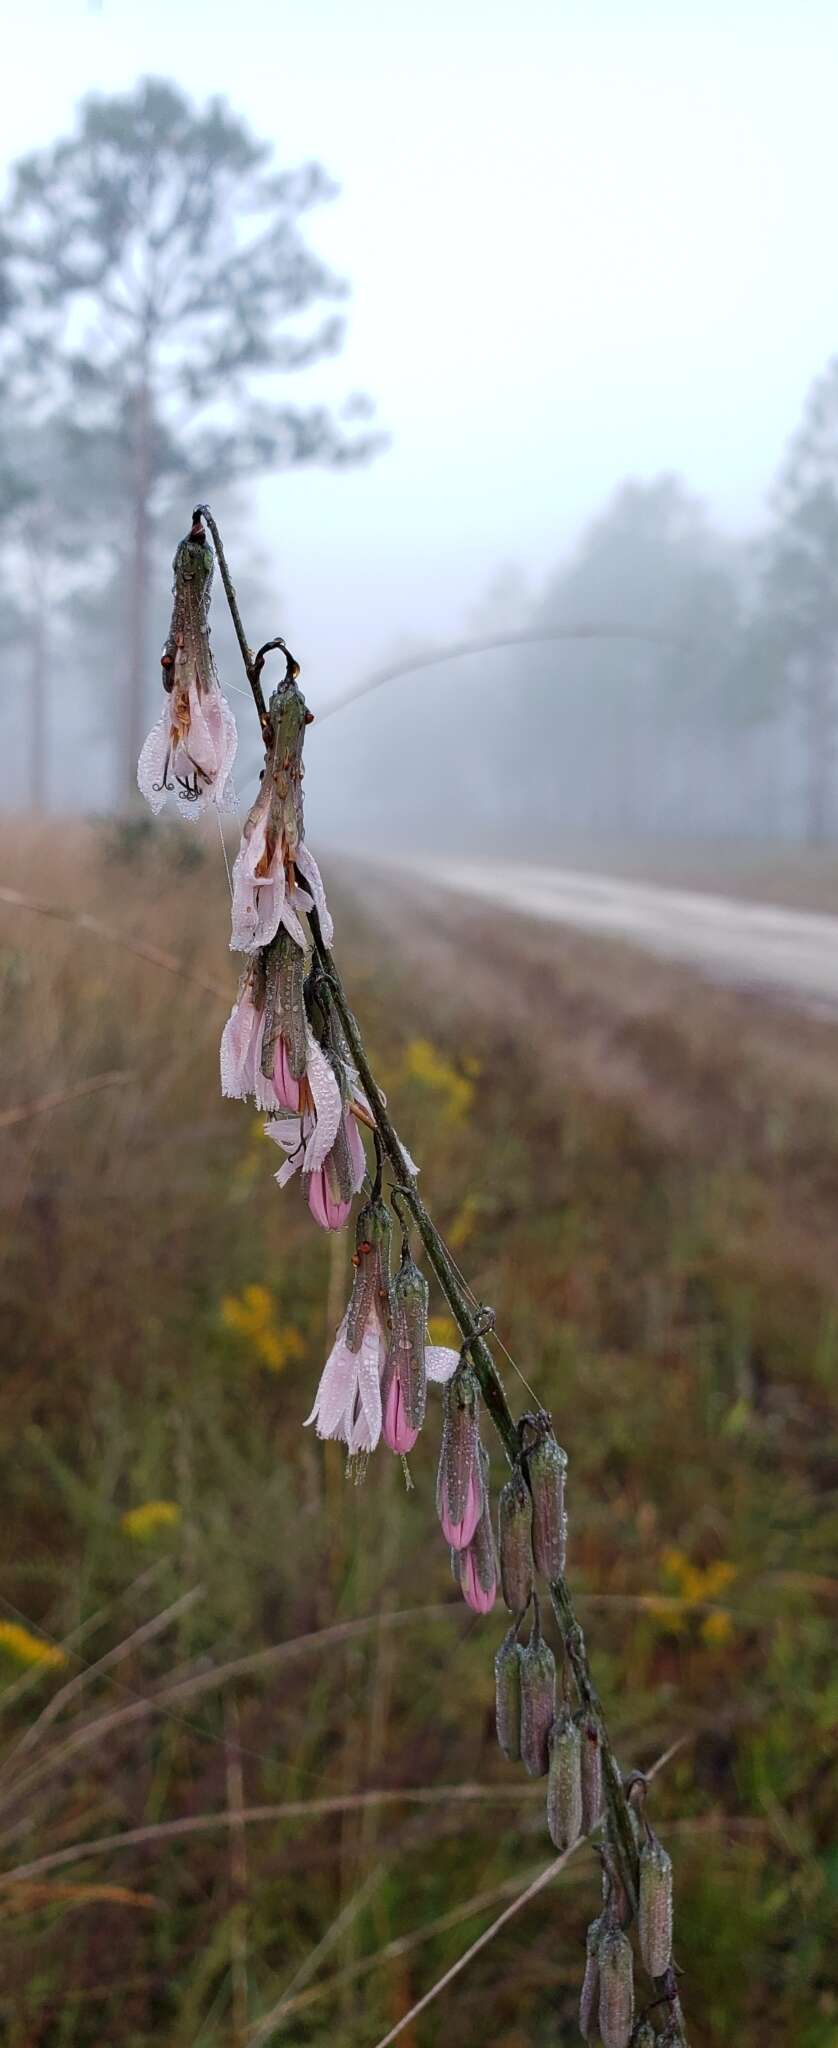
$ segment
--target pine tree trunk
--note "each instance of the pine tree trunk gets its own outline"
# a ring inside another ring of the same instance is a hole
[[[150,395],[147,369],[143,367],[137,392],[133,484],[132,548],[130,567],[129,653],[124,722],[124,752],[121,777],[123,799],[130,805],[137,797],[136,772],[138,755],[145,736],[146,628],[149,563],[150,434]]]
[[[29,809],[37,815],[46,808],[47,790],[48,688],[47,667],[47,633],[43,583],[43,564],[35,538],[30,537],[30,584],[28,714],[27,752],[28,756],[27,790]]]
[[[831,661],[827,655],[812,663],[808,679],[807,702],[808,785],[807,794],[807,842],[813,846],[822,846],[830,840],[832,826],[835,723],[835,705]]]

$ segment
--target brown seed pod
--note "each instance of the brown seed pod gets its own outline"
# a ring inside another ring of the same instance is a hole
[[[498,1540],[502,1589],[506,1606],[516,1615],[522,1614],[528,1605],[533,1585],[532,1526],[532,1501],[529,1489],[520,1468],[516,1469],[501,1490],[498,1507]]]
[[[598,1952],[599,1972],[599,2028],[604,2048],[629,2048],[634,2012],[632,1947],[627,1937],[616,1925],[611,1925],[604,1933]]]
[[[552,1652],[541,1636],[537,1608],[531,1634],[521,1659],[521,1758],[528,1773],[533,1776],[545,1776],[549,1766],[549,1738],[555,1714],[556,1669]]]
[[[598,1950],[605,1924],[603,1916],[599,1916],[588,1927],[586,1942],[586,1965],[580,1994],[579,2015],[580,2032],[584,2041],[591,2042],[597,2033],[597,2015],[599,1992],[599,1973]]]
[[[581,1832],[587,1835],[598,1824],[603,1812],[602,1752],[598,1726],[591,1716],[583,1715],[580,1720],[582,1813]]]
[[[547,1823],[551,1839],[559,1851],[570,1849],[579,1838],[582,1818],[581,1743],[579,1728],[566,1707],[562,1707],[554,1722],[549,1741],[549,1771],[547,1793]]]
[[[509,1761],[520,1760],[521,1713],[521,1663],[523,1653],[512,1628],[495,1654],[496,1726],[499,1747]]]
[[[534,1561],[539,1571],[551,1582],[564,1574],[566,1553],[566,1519],[564,1501],[567,1456],[550,1430],[545,1429],[528,1455],[527,1467],[533,1505],[532,1528],[532,1542]]]
[[[640,1852],[639,1871],[638,1936],[644,1964],[652,1978],[662,1976],[670,1965],[672,1945],[672,1891],[673,1887],[671,1859],[656,1836],[650,1833]]]

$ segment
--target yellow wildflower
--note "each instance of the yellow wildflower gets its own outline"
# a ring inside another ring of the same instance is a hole
[[[455,1068],[426,1038],[414,1038],[406,1047],[403,1065],[404,1079],[416,1081],[437,1096],[443,1118],[451,1124],[461,1124],[468,1115],[474,1096],[474,1079]]]
[[[274,1298],[268,1289],[259,1283],[253,1283],[244,1288],[240,1296],[225,1296],[220,1305],[221,1318],[226,1327],[235,1331],[250,1343],[261,1363],[278,1373],[290,1362],[303,1356],[305,1347],[299,1332],[293,1325],[280,1326],[277,1321]]]
[[[121,1517],[121,1527],[124,1533],[139,1541],[146,1541],[161,1528],[176,1525],[180,1519],[180,1508],[175,1502],[163,1500],[151,1500],[128,1511]]]
[[[43,1640],[23,1625],[11,1622],[0,1622],[0,1650],[4,1650],[17,1662],[29,1667],[58,1668],[65,1666],[68,1660],[64,1650]]]
[[[701,1629],[702,1636],[708,1646],[721,1647],[730,1640],[733,1630],[732,1616],[725,1610],[717,1609],[704,1617]]]

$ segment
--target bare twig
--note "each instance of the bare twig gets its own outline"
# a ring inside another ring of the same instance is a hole
[[[132,938],[89,913],[73,911],[29,896],[8,886],[0,886],[0,902],[47,916],[85,931],[131,953],[175,975],[178,979],[192,981],[206,992],[229,1004],[230,988],[196,970],[188,967],[174,955],[153,945]]]
[[[132,1070],[110,1070],[71,1085],[65,1089],[54,1091],[29,1103],[8,1108],[0,1112],[0,1129],[10,1128],[52,1111],[67,1104],[115,1086],[127,1083],[134,1078]]]

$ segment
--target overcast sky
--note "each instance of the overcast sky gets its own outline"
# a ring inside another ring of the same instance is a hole
[[[171,76],[198,98],[221,90],[288,163],[316,155],[343,186],[340,199],[317,216],[316,242],[354,285],[347,349],[326,376],[336,395],[362,387],[373,394],[393,445],[367,472],[294,474],[264,483],[261,494],[291,631],[305,654],[311,697],[344,686],[407,634],[456,630],[499,564],[517,562],[536,582],[622,476],[679,469],[732,529],[753,520],[811,379],[838,345],[835,203],[838,186],[838,15],[833,0],[614,0],[181,0],[0,0],[4,53],[1,136],[9,158],[64,131],[83,91],[125,89],[143,72]]]

